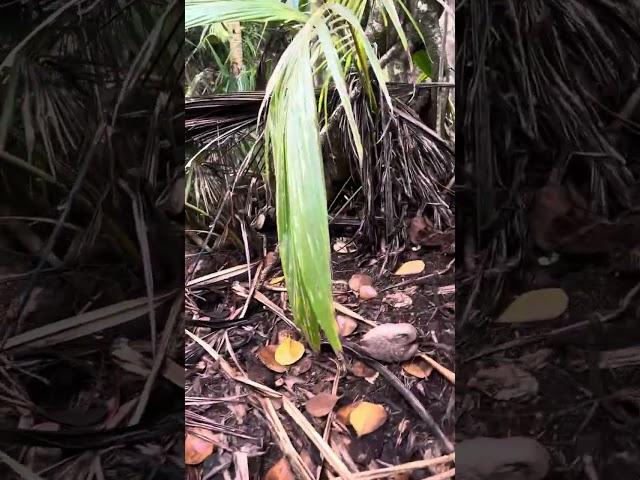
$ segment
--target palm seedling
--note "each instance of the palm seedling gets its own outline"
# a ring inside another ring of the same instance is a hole
[[[267,170],[276,176],[276,212],[280,253],[286,280],[290,304],[295,320],[312,348],[316,350],[320,347],[322,331],[336,352],[341,349],[333,310],[331,280],[327,202],[324,180],[321,141],[321,130],[328,127],[330,90],[336,92],[350,132],[349,143],[361,165],[365,154],[358,120],[352,106],[354,90],[350,80],[354,75],[371,108],[382,106],[394,110],[378,58],[361,25],[368,4],[367,0],[338,0],[315,4],[283,3],[277,0],[186,0],[186,30],[198,27],[206,27],[223,22],[234,22],[283,25],[295,35],[280,58],[268,82],[259,118],[264,124],[264,151]],[[407,44],[394,3],[390,0],[381,0],[379,5],[395,28],[405,49]]]

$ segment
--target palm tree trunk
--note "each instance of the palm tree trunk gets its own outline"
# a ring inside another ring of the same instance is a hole
[[[227,27],[230,36],[229,41],[230,63],[232,75],[237,82],[244,68],[243,61],[242,35],[240,22],[228,22]]]

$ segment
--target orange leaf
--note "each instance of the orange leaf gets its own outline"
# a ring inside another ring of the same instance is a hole
[[[200,437],[211,438],[211,433],[209,430],[202,428],[195,428],[186,433],[185,444],[185,463],[189,465],[196,465],[201,463],[214,452],[214,445],[210,441],[209,442]]]
[[[264,480],[295,480],[295,478],[291,468],[288,462],[285,457],[283,457],[271,467],[263,479]]]
[[[350,419],[350,415],[353,410],[361,403],[356,401],[356,403],[350,404],[342,407],[337,411],[336,416],[337,419],[346,426],[351,425]]]
[[[409,261],[401,265],[393,275],[412,275],[422,273],[425,269],[426,266],[424,261],[420,260],[412,260],[414,261]]]
[[[367,402],[362,402],[350,413],[349,417],[351,424],[359,437],[363,436],[376,430],[382,426],[386,421],[387,417],[387,413],[383,406]]]
[[[413,360],[402,364],[404,372],[415,377],[423,379],[429,377],[433,369],[423,358],[417,358]]]
[[[285,366],[291,365],[297,362],[305,354],[305,349],[303,344],[289,337],[283,339],[282,343],[279,344],[275,351],[275,359],[278,364]]]
[[[277,373],[282,373],[287,371],[287,367],[283,366],[277,362],[275,358],[276,346],[274,345],[262,346],[258,351],[257,355],[260,361],[268,368],[273,371]]]
[[[333,409],[339,397],[328,393],[323,393],[318,394],[307,401],[305,405],[306,411],[311,415],[315,417],[323,417],[329,414]]]

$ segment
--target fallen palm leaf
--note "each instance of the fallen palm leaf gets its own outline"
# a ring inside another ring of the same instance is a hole
[[[323,417],[329,414],[333,409],[339,398],[338,396],[324,392],[316,395],[308,400],[305,404],[306,411],[313,417]]]
[[[275,357],[276,347],[275,345],[268,345],[260,348],[257,353],[258,359],[268,368],[273,371],[277,373],[282,373],[286,372],[288,368],[277,362]]]
[[[187,282],[186,286],[190,287],[197,286],[203,286],[212,284],[227,280],[247,273],[260,262],[256,261],[248,265],[245,264],[232,267],[199,277]]]
[[[268,471],[263,480],[295,480],[294,474],[289,463],[284,456],[271,467]]]
[[[412,275],[421,273],[425,270],[426,266],[424,261],[420,260],[413,260],[407,262],[403,264],[398,268],[394,274],[398,276],[407,275]]]
[[[185,455],[185,463],[188,465],[196,465],[201,463],[212,454],[215,448],[213,443],[204,439],[210,437],[211,433],[209,430],[202,428],[194,428],[186,432],[184,447]]]
[[[292,365],[302,358],[305,352],[304,344],[295,340],[290,337],[285,337],[283,341],[277,347],[275,351],[275,359],[278,364],[285,366]]]
[[[500,316],[496,321],[498,323],[520,323],[549,320],[559,317],[567,310],[569,301],[568,297],[564,290],[557,288],[547,288],[527,292],[517,297]]]
[[[381,405],[368,402],[362,402],[355,408],[354,408],[349,417],[351,425],[354,429],[358,437],[371,433],[381,427],[386,421],[388,416],[385,408]]]
[[[51,346],[64,342],[90,335],[109,328],[138,319],[150,312],[147,297],[142,297],[137,299],[124,301],[119,303],[91,311],[46,325],[9,338],[0,350],[1,351],[15,350],[27,348],[37,348],[43,346]],[[153,305],[156,308],[174,293],[173,292],[155,296]]]
[[[418,358],[416,359],[402,364],[402,368],[404,372],[415,377],[422,379],[429,377],[433,369],[424,359]]]

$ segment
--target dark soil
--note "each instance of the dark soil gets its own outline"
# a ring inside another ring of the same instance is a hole
[[[521,435],[536,438],[549,449],[553,459],[551,479],[585,479],[584,455],[591,455],[602,478],[637,478],[630,465],[622,468],[631,476],[613,476],[611,468],[620,468],[620,462],[612,459],[613,455],[625,452],[636,453],[640,447],[636,431],[640,421],[640,412],[637,396],[621,402],[609,401],[612,395],[637,386],[640,379],[640,365],[611,369],[588,369],[589,357],[598,358],[598,352],[640,345],[640,332],[637,327],[637,300],[622,314],[600,329],[593,327],[561,336],[548,337],[532,344],[499,352],[468,361],[483,351],[520,337],[543,334],[557,328],[593,318],[593,313],[606,314],[617,309],[628,291],[638,283],[638,277],[618,275],[602,262],[586,258],[577,263],[561,257],[558,263],[550,267],[541,267],[530,275],[529,285],[523,285],[522,291],[548,286],[564,288],[570,299],[569,310],[565,316],[552,321],[524,326],[489,326],[484,334],[468,340],[463,349],[458,349],[458,439],[479,436],[503,437]],[[539,382],[538,394],[526,401],[498,401],[465,386],[479,368],[504,364],[534,354],[541,355],[548,351],[548,356],[539,366],[523,365]]]
[[[444,366],[453,369],[454,313],[453,292],[442,296],[437,293],[438,287],[454,285],[454,268],[448,268],[452,255],[445,252],[421,249],[415,252],[408,248],[399,256],[397,264],[413,259],[423,259],[428,267],[420,277],[433,272],[434,277],[396,289],[391,286],[412,278],[393,276],[384,262],[384,256],[333,253],[334,299],[367,319],[382,323],[409,322],[419,330],[419,351],[430,355]],[[304,411],[304,403],[312,394],[331,391],[340,359],[327,349],[316,355],[308,349],[305,357],[284,374],[273,373],[256,358],[256,349],[269,343],[277,343],[278,332],[291,331],[291,327],[255,300],[251,302],[246,316],[251,322],[234,324],[226,319],[235,309],[242,308],[244,300],[232,292],[233,281],[247,282],[246,275],[212,285],[205,291],[190,291],[193,296],[199,296],[197,316],[206,315],[212,327],[192,330],[201,338],[208,339],[230,363],[235,364],[229,352],[233,351],[240,367],[254,380],[281,392],[294,402],[322,436],[327,418],[314,418]],[[238,468],[238,452],[247,452],[251,478],[262,478],[266,472],[282,455],[261,409],[248,388],[223,376],[215,362],[196,345],[187,345],[187,399],[206,398],[200,405],[190,404],[186,409],[209,419],[203,424],[218,435],[218,450],[200,466],[190,467],[189,478],[222,479],[226,470],[232,475]],[[350,427],[345,427],[334,419],[329,442],[341,457],[346,451],[359,471],[418,460],[441,454],[434,436],[399,392],[380,375],[371,381],[355,376],[351,370],[354,360],[347,352],[344,360],[346,364],[338,383],[339,400],[336,408],[361,400],[384,405],[390,415],[384,425],[376,431],[358,438]],[[454,437],[454,387],[435,371],[423,381],[405,373],[399,364],[386,365],[424,405],[450,440]],[[318,452],[299,428],[280,410],[279,415],[294,445],[314,473],[320,459]],[[240,253],[218,251],[214,255],[205,257],[197,276],[247,262]],[[368,273],[380,295],[374,299],[362,302],[345,284],[353,273]],[[268,290],[268,281],[283,274],[278,262],[258,289],[290,315],[283,292]],[[398,291],[406,292],[414,301],[410,307],[394,308],[383,302],[384,295]],[[358,328],[348,339],[354,342],[371,327],[358,321]],[[417,471],[409,479],[425,478],[430,472]],[[447,271],[440,276],[435,271]]]

